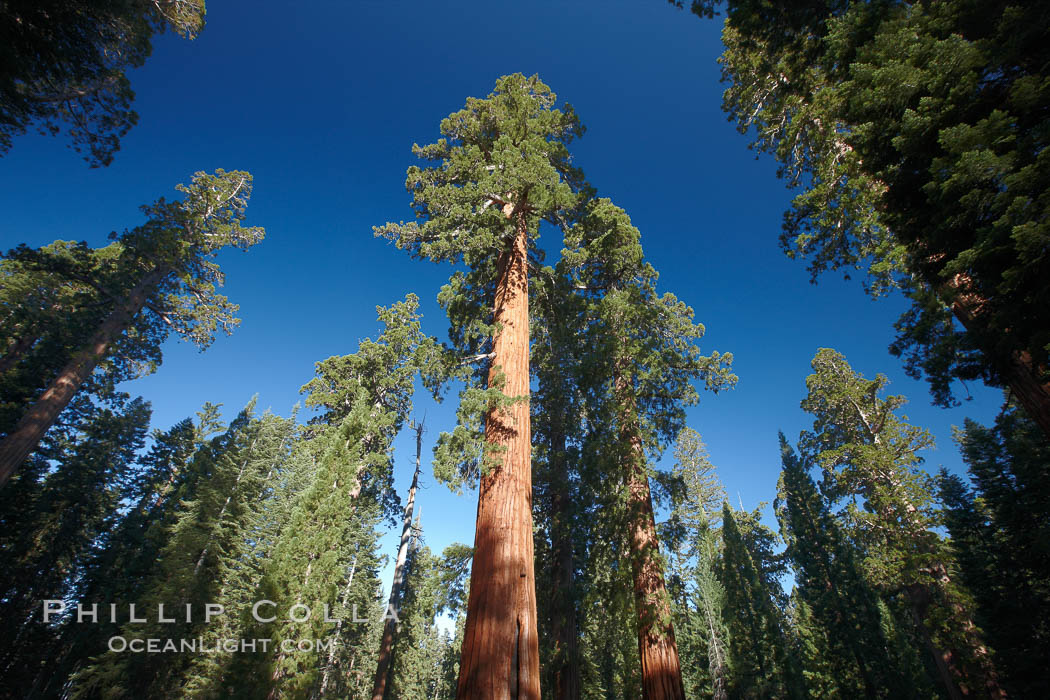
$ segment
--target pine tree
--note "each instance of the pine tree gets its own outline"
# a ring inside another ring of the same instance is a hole
[[[330,358],[317,364],[317,376],[302,388],[309,394],[306,404],[322,408],[311,439],[317,462],[310,484],[299,494],[269,561],[261,588],[276,605],[277,622],[271,632],[276,648],[285,640],[328,639],[333,625],[325,620],[320,609],[326,605],[339,631],[340,654],[331,658],[314,650],[274,653],[266,665],[270,697],[304,697],[323,684],[328,697],[370,694],[377,660],[370,650],[379,648],[385,612],[378,603],[378,523],[394,513],[398,503],[392,488],[391,443],[410,414],[415,380],[422,370],[425,378],[435,376],[436,343],[421,333],[417,298],[410,294],[405,301],[377,310],[385,329],[375,340],[365,339],[354,354]],[[354,610],[368,618],[370,626],[355,622]],[[301,605],[311,609],[309,619],[295,620],[305,616]]]
[[[414,532],[412,523],[416,492],[421,468],[422,437],[425,425],[421,422],[412,426],[416,433],[416,465],[404,510],[403,525],[388,605],[386,609],[396,611],[400,609],[402,598],[408,594],[404,590],[407,559],[414,536],[418,536],[418,526]],[[395,617],[389,615],[384,623],[384,629],[377,662],[377,667],[372,696],[373,700],[383,700],[387,691],[395,639],[399,624]]]
[[[795,567],[799,615],[817,640],[822,640],[819,663],[825,667],[837,694],[842,697],[908,697],[909,689],[900,685],[901,673],[896,668],[884,637],[876,596],[860,571],[852,545],[847,542],[808,472],[805,462],[797,456],[780,434],[783,467],[776,508],[787,550],[786,555]],[[823,629],[813,630],[814,623]]]
[[[399,611],[398,635],[394,650],[388,697],[409,700],[430,700],[440,692],[442,664],[447,643],[440,633],[436,620],[441,594],[440,588],[441,562],[423,543],[421,521],[418,517],[414,526],[411,551],[406,564],[406,577],[403,597]]]
[[[863,499],[864,511],[851,503],[846,511],[855,538],[862,542],[867,554],[864,563],[867,577],[882,593],[902,592],[916,629],[936,665],[940,680],[951,697],[960,697],[966,692],[984,692],[996,698],[1000,695],[996,673],[968,609],[965,592],[951,579],[951,555],[933,528],[939,524],[930,478],[918,468],[922,460],[918,452],[934,445],[929,432],[909,424],[895,413],[906,400],[900,396],[880,397],[888,380],[883,374],[870,381],[855,373],[841,354],[829,349],[821,349],[811,362],[815,373],[807,378],[808,395],[801,407],[814,415],[814,430],[801,435],[799,445],[806,459],[823,468],[831,499]]]
[[[729,666],[731,670],[728,691],[729,698],[785,698],[794,696],[791,680],[790,660],[782,620],[782,614],[775,601],[782,593],[775,578],[777,565],[772,554],[774,535],[758,523],[759,514],[735,513],[723,502],[722,521],[723,556],[718,568],[718,578],[726,593],[725,620],[728,631]],[[738,525],[737,516],[742,516],[743,532]]]
[[[1050,675],[1044,662],[1050,648],[1050,550],[1050,518],[1045,505],[1050,501],[1050,480],[1046,467],[1050,462],[1050,452],[1037,425],[1015,404],[1009,404],[997,418],[994,426],[988,428],[969,420],[956,436],[968,467],[972,488],[963,483],[962,479],[942,471],[939,478],[940,496],[945,505],[945,519],[963,583],[972,591],[976,607],[975,617],[995,650],[997,667],[1002,671],[1007,690],[1015,697],[1038,697],[1050,694]]]
[[[461,427],[444,439],[446,450],[469,446],[474,460],[484,446],[470,603],[468,607],[458,696],[505,698],[516,688],[520,698],[539,697],[539,662],[531,515],[531,437],[529,417],[529,267],[542,221],[563,227],[579,203],[583,176],[570,162],[567,144],[583,131],[572,109],[555,110],[556,95],[537,78],[516,74],[498,79],[495,91],[483,99],[470,98],[464,109],[441,121],[442,140],[413,150],[420,158],[438,165],[410,168],[406,182],[419,222],[386,225],[375,230],[422,259],[463,262],[467,270],[456,272],[438,297],[451,319],[455,348],[483,361],[461,403]]]
[[[679,435],[675,448],[675,465],[669,478],[671,508],[667,522],[662,524],[663,539],[667,545],[669,581],[681,655],[683,660],[683,681],[687,697],[710,696],[718,700],[726,700],[726,685],[728,677],[727,634],[723,619],[725,592],[716,575],[719,548],[715,528],[725,495],[699,434],[691,428],[685,428]]]
[[[189,186],[180,185],[176,188],[187,196],[179,203],[161,199],[144,208],[148,222],[118,237],[120,255],[115,257],[101,279],[77,278],[92,285],[107,304],[107,311],[86,342],[73,353],[42,394],[27,407],[18,422],[0,442],[0,487],[7,482],[100,364],[126,365],[144,361],[148,367],[159,363],[159,346],[171,330],[203,348],[210,344],[217,328],[229,332],[238,321],[232,316],[237,307],[214,290],[224,280],[219,267],[210,260],[221,249],[231,245],[245,250],[262,239],[262,228],[240,226],[251,190],[251,174],[237,171],[228,173],[220,169],[213,175],[197,172]]]
[[[232,632],[230,625],[236,611],[221,612],[217,620],[208,620],[207,604],[231,606],[232,574],[247,552],[254,505],[270,491],[274,477],[285,458],[293,422],[267,415],[260,419],[253,416],[254,401],[245,408],[222,434],[212,439],[195,454],[188,468],[203,477],[191,497],[179,501],[168,536],[158,551],[156,561],[135,600],[119,601],[128,610],[119,634],[127,640],[146,639],[175,640],[176,651],[159,654],[138,654],[109,651],[94,658],[91,663],[73,678],[76,698],[173,697],[171,687],[193,687],[194,668],[220,661],[195,657],[194,652],[182,651],[179,639],[217,640]],[[145,623],[132,621],[130,604],[134,604]],[[161,621],[162,615],[173,622]]]
[[[54,670],[55,656],[61,653],[62,624],[69,619],[66,615],[45,625],[40,612],[45,600],[69,601],[75,597],[78,580],[95,551],[96,542],[115,523],[122,494],[122,480],[130,470],[137,450],[143,446],[150,413],[149,405],[140,399],[124,402],[115,409],[96,407],[76,427],[49,437],[46,454],[57,466],[36,464],[40,479],[32,484],[31,500],[19,505],[17,528],[7,528],[11,512],[5,507],[3,535],[0,544],[4,562],[0,576],[0,623],[11,636],[0,656],[0,669],[8,689],[29,696],[49,680],[48,674]],[[31,481],[23,476],[18,487],[29,487]],[[29,496],[28,489],[19,488],[21,497]]]

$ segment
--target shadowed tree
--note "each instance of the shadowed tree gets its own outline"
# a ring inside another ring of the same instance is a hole
[[[226,172],[220,169],[213,175],[197,172],[189,186],[180,185],[176,188],[186,196],[180,201],[159,200],[143,209],[149,221],[117,237],[119,253],[101,278],[76,278],[93,287],[106,306],[106,312],[83,345],[75,351],[41,395],[31,404],[0,444],[0,486],[6,483],[36,446],[83,384],[102,363],[143,363],[149,368],[159,363],[159,346],[172,330],[203,348],[210,344],[217,329],[229,333],[239,321],[233,315],[238,307],[214,290],[223,282],[222,272],[211,259],[225,246],[246,249],[260,241],[264,234],[262,228],[240,226],[251,191],[251,175],[241,171]],[[68,267],[53,270],[57,275],[71,272]],[[31,258],[36,251],[24,251]]]
[[[753,137],[752,148],[775,155],[789,185],[800,190],[785,215],[781,243],[790,257],[808,258],[814,278],[827,270],[861,271],[873,296],[900,287],[913,303],[900,319],[891,351],[904,357],[908,374],[927,377],[936,404],[952,405],[952,381],[977,379],[1009,388],[1050,438],[1050,270],[1048,254],[1050,91],[1046,88],[1050,51],[1045,35],[1050,9],[1045,3],[982,2],[837,2],[771,3],[735,0],[725,4],[723,78],[729,85],[722,104],[741,131]],[[700,0],[691,5],[696,15],[711,16],[716,3]]]
[[[911,425],[895,412],[906,402],[902,396],[881,396],[888,381],[883,374],[870,381],[855,373],[841,354],[825,347],[812,360],[813,373],[806,380],[809,393],[801,408],[814,415],[813,431],[803,433],[798,443],[804,458],[821,467],[825,476],[825,491],[833,502],[849,498],[845,513],[855,538],[863,543],[866,553],[864,564],[868,578],[885,595],[904,598],[916,630],[934,662],[942,684],[953,699],[972,693],[1002,697],[992,660],[971,618],[966,595],[952,579],[951,553],[933,528],[940,524],[930,477],[919,469],[922,459],[918,452],[934,445],[928,431]]]
[[[188,39],[194,39],[204,26],[205,0],[5,0],[0,18],[0,155],[11,149],[12,137],[35,125],[44,133],[57,134],[65,124],[74,150],[81,152],[92,167],[108,165],[119,148],[119,141],[139,119],[131,107],[134,96],[126,72],[143,65],[152,51],[152,37],[169,29]]]

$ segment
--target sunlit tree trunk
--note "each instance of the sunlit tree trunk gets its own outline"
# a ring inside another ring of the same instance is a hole
[[[529,369],[528,229],[525,213],[507,205],[503,212],[517,224],[514,244],[501,254],[494,303],[494,322],[500,325],[494,340],[488,386],[501,386],[504,395],[524,398],[505,408],[496,407],[487,413],[485,423],[486,467],[480,481],[474,554],[457,693],[457,699],[511,700],[538,700],[540,696],[537,619],[533,556],[530,410],[528,402],[530,374]]]
[[[646,465],[636,413],[636,406],[625,364],[621,360],[616,368],[615,389],[620,419],[620,435],[626,470],[632,571],[636,612],[638,617],[638,639],[642,673],[643,697],[647,700],[684,700],[685,696],[671,614],[670,599],[665,584]]]

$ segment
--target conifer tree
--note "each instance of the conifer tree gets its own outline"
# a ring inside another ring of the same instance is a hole
[[[977,621],[996,652],[996,661],[1009,695],[1017,697],[1038,697],[1050,694],[1050,672],[1044,662],[1050,652],[1050,516],[1046,507],[1050,499],[1050,452],[1038,427],[1015,403],[1008,404],[990,428],[968,420],[956,437],[967,465],[972,486],[967,486],[960,477],[940,472],[939,495],[945,505],[945,521],[962,580],[974,596]]]
[[[0,487],[7,482],[72,400],[75,394],[102,363],[126,367],[142,361],[149,368],[159,363],[159,346],[171,330],[203,348],[210,344],[218,328],[228,333],[239,321],[232,315],[238,308],[214,290],[224,281],[219,267],[211,260],[221,248],[232,246],[245,249],[263,239],[262,228],[240,226],[251,191],[251,175],[241,171],[226,172],[220,169],[213,175],[197,172],[189,185],[176,187],[186,198],[171,202],[161,199],[143,208],[148,222],[117,237],[119,255],[113,257],[99,278],[74,278],[93,287],[106,306],[106,312],[84,343],[69,356],[64,366],[51,379],[46,389],[25,410],[18,422],[0,442]],[[62,268],[50,267],[48,271],[61,275]]]
[[[168,30],[193,40],[205,26],[205,0],[133,0],[121,2],[104,2],[40,0],[9,0],[0,21],[0,32],[5,38],[4,60],[0,72],[0,156],[12,146],[12,138],[33,126],[54,135],[66,124],[74,150],[81,152],[92,167],[109,165],[120,144],[120,140],[139,118],[130,106],[134,97],[127,72],[143,65],[151,53],[153,37]]]
[[[965,594],[951,578],[950,553],[933,528],[939,523],[933,496],[931,479],[919,469],[921,450],[934,445],[929,432],[909,424],[895,412],[906,402],[902,396],[880,397],[888,381],[883,374],[870,381],[855,373],[841,354],[829,349],[821,349],[811,362],[815,373],[807,378],[808,395],[801,408],[814,415],[814,431],[803,433],[798,444],[806,459],[823,468],[831,499],[863,499],[864,510],[851,502],[845,510],[854,531],[853,536],[862,542],[867,554],[864,563],[868,579],[885,594],[900,593],[906,601],[916,629],[936,665],[940,679],[950,697],[962,697],[967,691],[1001,697],[995,670],[968,608]]]
[[[843,697],[892,698],[908,697],[910,689],[900,686],[902,675],[896,668],[884,636],[876,596],[861,573],[852,545],[847,542],[808,473],[805,463],[794,452],[781,434],[780,439],[783,466],[776,508],[786,546],[786,555],[795,567],[800,622],[826,642],[822,645],[820,663],[828,669],[832,687]],[[822,628],[819,632],[812,630],[812,624],[818,621]]]
[[[412,523],[416,492],[421,466],[422,438],[425,425],[421,422],[412,426],[416,433],[416,465],[404,511],[402,532],[395,567],[389,600],[387,609],[396,611],[401,608],[401,601],[404,595],[403,588],[405,581],[406,565],[410,547],[414,541],[414,532]],[[395,639],[398,629],[398,620],[389,615],[385,620],[382,640],[380,645],[376,673],[372,695],[373,700],[383,700],[386,694]]]
[[[457,350],[482,361],[461,403],[461,426],[443,440],[445,451],[455,453],[446,468],[481,458],[480,490],[472,580],[457,697],[538,698],[540,692],[537,621],[531,517],[531,435],[529,417],[529,265],[539,255],[535,245],[543,221],[563,228],[578,206],[583,188],[582,174],[571,164],[567,145],[583,131],[572,109],[557,110],[555,94],[537,78],[515,74],[498,79],[495,91],[485,99],[469,98],[464,109],[441,121],[442,139],[431,145],[414,147],[415,154],[434,165],[409,169],[406,183],[419,221],[381,226],[375,232],[420,258],[464,263],[466,270],[456,272],[438,297],[452,320],[451,334]]]
[[[789,256],[808,258],[813,276],[828,270],[861,271],[875,296],[897,286],[910,296],[913,305],[897,322],[898,337],[890,350],[902,356],[911,375],[926,374],[936,403],[952,403],[951,381],[978,379],[1009,388],[1050,438],[1050,378],[1048,374],[1050,313],[1050,258],[1045,256],[1048,170],[1045,149],[1050,93],[1045,90],[1049,52],[1042,33],[1050,20],[1046,6],[1003,2],[971,3],[954,0],[938,3],[727,3],[721,63],[728,84],[723,105],[742,132],[754,135],[753,148],[775,155],[790,186],[800,189],[785,217],[781,242]],[[696,13],[710,16],[716,3],[700,0],[692,4]]]
[[[723,556],[718,569],[719,579],[726,593],[725,617],[729,640],[729,665],[731,669],[728,694],[732,698],[778,698],[795,697],[798,689],[792,687],[789,653],[782,623],[782,614],[773,597],[782,595],[774,576],[771,546],[775,536],[758,523],[758,514],[739,513],[747,529],[742,531],[728,503],[723,503],[722,520]]]
[[[91,664],[73,678],[76,698],[173,697],[172,688],[190,686],[198,679],[193,669],[213,663],[181,649],[178,639],[218,640],[233,631],[229,625],[236,614],[232,609],[228,620],[224,610],[216,620],[210,620],[206,605],[231,605],[232,573],[248,550],[254,503],[265,497],[282,462],[286,459],[292,422],[267,415],[260,419],[253,416],[254,399],[222,433],[197,452],[188,468],[203,475],[191,498],[180,500],[169,533],[136,599],[121,602],[126,614],[119,634],[127,640],[146,639],[175,640],[176,650],[160,654],[138,654],[107,651],[94,658]],[[130,604],[135,604],[145,623],[132,621]],[[187,604],[190,608],[189,620],[185,613]],[[161,621],[161,615],[173,622]]]
[[[583,322],[585,305],[572,289],[572,280],[562,261],[553,268],[545,266],[536,277],[532,329],[533,338],[531,364],[536,378],[535,389],[530,398],[533,439],[534,518],[536,522],[535,552],[537,590],[549,590],[552,595],[539,597],[538,604],[542,682],[544,692],[559,700],[578,700],[581,693],[581,663],[579,643],[579,586],[576,580],[578,539],[582,528],[577,515],[579,509],[580,447],[584,432],[584,410],[579,364],[584,351],[578,330]]]
[[[674,451],[675,463],[669,479],[671,508],[668,519],[661,527],[668,552],[668,586],[671,591],[677,630],[685,630],[678,636],[683,665],[683,681],[687,697],[709,695],[716,700],[726,700],[726,686],[728,677],[727,634],[723,619],[725,592],[715,574],[719,551],[715,529],[725,495],[699,434],[691,428],[685,428],[679,435]]]
[[[411,551],[406,562],[404,594],[399,610],[398,634],[394,650],[388,697],[409,700],[428,700],[440,696],[442,664],[448,642],[441,633],[436,623],[436,614],[440,606],[441,561],[423,544],[421,514],[414,524]]]
[[[624,211],[605,199],[592,200],[578,223],[567,235],[566,264],[575,269],[576,286],[588,295],[588,342],[592,350],[586,361],[591,387],[602,387],[604,408],[594,407],[612,427],[605,447],[624,489],[623,510],[628,531],[644,696],[650,699],[683,697],[680,667],[660,554],[649,484],[648,451],[658,450],[677,434],[684,422],[684,407],[699,400],[693,381],[700,379],[714,392],[732,385],[737,378],[728,371],[732,355],[701,355],[696,343],[705,330],[693,321],[693,310],[670,294],[656,295],[656,271],[643,260],[639,234]]]
[[[421,333],[417,298],[410,294],[405,301],[377,310],[385,329],[375,340],[364,339],[355,354],[330,358],[317,364],[317,376],[302,388],[309,393],[306,404],[322,408],[312,436],[317,463],[311,482],[299,495],[274,550],[261,587],[276,604],[273,634],[275,647],[284,640],[325,639],[333,626],[320,612],[325,604],[333,619],[346,619],[339,627],[340,657],[330,659],[314,650],[273,653],[266,672],[271,697],[306,695],[323,683],[330,697],[370,694],[375,676],[376,655],[359,651],[379,647],[385,611],[377,611],[378,569],[378,525],[384,516],[392,515],[398,502],[392,488],[391,444],[410,414],[415,380],[422,370],[427,383],[436,375],[437,344]],[[354,609],[377,627],[374,641],[371,627],[354,620]],[[306,619],[302,608],[306,604],[313,613]]]
[[[118,246],[111,245],[95,250],[85,244],[60,240],[36,250],[21,246],[9,252],[0,262],[0,408],[0,434],[6,434],[15,426],[29,404],[42,393],[74,352],[88,340],[94,328],[104,317],[104,305],[97,290],[87,282],[101,277],[119,254]],[[85,391],[103,400],[112,393],[112,384],[125,378],[111,371],[105,375],[98,373],[89,378]],[[75,424],[79,417],[69,414],[65,422]]]
[[[94,407],[78,425],[49,438],[45,456],[58,465],[53,469],[37,464],[41,478],[33,484],[30,501],[19,505],[17,527],[6,527],[12,514],[6,507],[0,547],[3,557],[0,575],[0,623],[10,636],[0,655],[0,672],[12,693],[28,695],[49,680],[48,674],[54,670],[54,657],[60,654],[63,618],[45,625],[40,610],[45,600],[67,601],[75,597],[78,580],[95,551],[96,543],[115,522],[122,494],[122,482],[131,468],[137,450],[143,446],[150,413],[149,404],[137,398],[115,408]],[[18,486],[26,488],[31,480],[25,478]],[[19,496],[30,496],[28,489],[22,488]]]

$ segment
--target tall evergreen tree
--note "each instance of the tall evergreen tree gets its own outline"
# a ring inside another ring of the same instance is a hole
[[[727,692],[730,698],[778,698],[797,697],[799,689],[793,687],[791,663],[783,627],[782,613],[774,599],[782,594],[774,577],[776,572],[771,548],[775,535],[758,523],[758,514],[735,513],[723,502],[722,519],[723,556],[718,569],[718,577],[726,593],[725,618],[729,641],[729,664],[731,671]],[[743,516],[744,531],[738,525],[737,516]]]
[[[483,360],[461,405],[463,425],[444,442],[472,447],[472,461],[484,445],[470,602],[468,606],[458,696],[504,698],[515,692],[522,698],[539,697],[539,662],[531,513],[531,438],[529,408],[529,265],[538,254],[535,244],[542,221],[563,227],[579,204],[583,175],[571,164],[567,145],[583,130],[572,109],[555,110],[556,95],[537,78],[516,74],[498,79],[495,91],[483,99],[469,98],[464,109],[442,120],[440,141],[413,150],[419,157],[437,165],[409,168],[406,184],[419,222],[388,224],[375,230],[418,257],[439,261],[463,261],[467,270],[456,272],[438,297],[452,319],[452,336],[456,349]]]
[[[1050,525],[1046,505],[1050,500],[1050,451],[1038,427],[1016,404],[1011,404],[997,417],[994,427],[985,427],[968,420],[956,437],[968,467],[972,488],[965,485],[960,477],[941,472],[940,495],[945,504],[945,520],[962,579],[975,598],[977,620],[995,651],[997,667],[1003,672],[1006,689],[1015,697],[1038,697],[1050,694],[1050,672],[1043,660],[1050,655]]]
[[[45,457],[57,464],[53,469],[47,463],[34,465],[41,478],[17,495],[30,499],[17,505],[17,527],[5,527],[12,513],[5,507],[0,549],[4,563],[0,575],[0,624],[11,635],[0,656],[0,670],[11,692],[29,697],[48,681],[48,672],[53,669],[53,657],[60,653],[63,617],[46,625],[41,618],[41,605],[46,600],[70,601],[75,597],[79,579],[95,551],[97,541],[117,521],[120,502],[123,495],[122,481],[131,469],[137,450],[143,446],[150,413],[149,405],[138,399],[124,403],[116,410],[96,406],[79,425],[49,438]],[[30,479],[22,479],[19,486],[28,487]]]
[[[201,473],[203,478],[191,497],[179,501],[171,528],[136,599],[119,602],[127,613],[119,634],[126,640],[160,639],[162,644],[172,640],[176,648],[159,654],[106,651],[73,678],[76,698],[177,697],[174,688],[191,688],[201,681],[196,670],[221,660],[206,658],[208,651],[183,651],[181,639],[199,640],[202,645],[224,639],[235,630],[236,611],[221,612],[216,620],[209,620],[206,605],[232,606],[234,582],[232,573],[248,553],[255,503],[267,496],[281,463],[285,460],[294,423],[273,416],[253,417],[254,399],[223,432],[196,453],[188,469]],[[132,603],[146,622],[132,621]],[[99,611],[100,619],[107,617],[107,610]],[[190,611],[189,620],[185,613],[187,604]]]
[[[405,301],[377,310],[385,329],[375,340],[365,339],[354,354],[330,358],[317,364],[317,376],[302,388],[309,394],[306,404],[322,408],[313,439],[317,463],[310,485],[302,491],[275,546],[261,588],[276,605],[277,627],[272,631],[275,647],[288,640],[327,638],[332,626],[318,610],[326,605],[334,618],[347,620],[339,626],[341,657],[331,658],[311,649],[289,653],[280,649],[267,664],[270,697],[305,697],[323,684],[329,697],[369,694],[375,674],[376,655],[359,651],[379,647],[384,618],[376,599],[378,584],[378,523],[395,512],[398,502],[392,488],[391,444],[411,412],[415,380],[422,370],[428,384],[437,374],[438,346],[421,332],[417,298],[410,294]],[[375,624],[377,636],[372,640],[372,628],[354,621],[354,605]],[[313,614],[303,619],[302,605],[308,605]],[[328,669],[338,665],[339,674]]]
[[[862,270],[874,295],[899,286],[913,303],[897,324],[899,335],[892,348],[913,375],[925,374],[937,404],[952,403],[951,380],[981,379],[995,385],[1008,386],[1046,435],[1050,437],[1050,287],[1050,258],[1046,255],[1049,167],[1045,150],[1050,92],[1045,87],[1050,54],[1044,34],[1050,15],[1046,5],[953,0],[935,3],[794,3],[729,2],[723,38],[726,48],[720,60],[728,84],[723,104],[742,132],[753,134],[753,148],[775,155],[789,184],[800,189],[784,219],[782,243],[790,257],[807,257],[814,276],[831,269]],[[698,0],[693,11],[709,17],[716,3]]]
[[[264,234],[262,228],[240,226],[251,191],[251,174],[235,171],[228,173],[220,169],[213,175],[197,172],[189,186],[180,185],[176,188],[186,196],[182,201],[168,202],[163,198],[144,208],[148,222],[118,237],[120,255],[113,257],[102,278],[79,280],[91,283],[106,304],[106,312],[86,342],[73,353],[42,394],[27,407],[18,422],[0,442],[0,486],[6,483],[37,445],[87,379],[103,363],[134,363],[146,358],[148,367],[159,362],[159,346],[171,330],[204,348],[211,342],[217,329],[229,332],[239,321],[232,315],[238,308],[214,290],[224,281],[219,267],[211,260],[220,249],[230,246],[246,249],[261,240]],[[39,260],[34,251],[23,251],[24,255]]]
[[[623,483],[625,524],[628,531],[644,696],[650,699],[683,697],[681,673],[660,555],[650,488],[647,452],[657,451],[676,435],[684,423],[684,407],[699,400],[693,382],[700,379],[714,392],[732,385],[737,378],[729,372],[732,355],[701,355],[696,343],[705,330],[693,321],[693,310],[670,294],[658,295],[655,288],[656,272],[643,258],[639,233],[624,211],[605,199],[591,200],[579,222],[567,235],[566,263],[574,269],[575,285],[589,297],[587,340],[592,350],[585,361],[591,387],[601,397],[593,409],[612,425],[605,448],[612,462],[608,465]]]
[[[814,431],[801,434],[799,445],[806,459],[823,468],[828,495],[833,499],[863,499],[863,511],[851,502],[846,511],[856,537],[866,549],[865,567],[868,578],[885,594],[904,597],[918,633],[936,665],[939,678],[951,697],[960,697],[967,692],[981,692],[996,697],[1001,695],[994,666],[969,613],[965,593],[950,577],[951,554],[933,528],[940,524],[930,478],[918,468],[922,459],[918,452],[934,445],[929,432],[909,424],[895,412],[906,402],[902,396],[880,397],[888,381],[883,374],[870,381],[855,373],[841,354],[829,349],[821,349],[811,362],[815,373],[807,378],[808,395],[801,408],[814,415]]]
[[[780,439],[783,466],[776,508],[787,550],[786,554],[796,569],[797,592],[803,624],[819,620],[826,643],[820,663],[827,666],[836,692],[840,697],[909,697],[909,688],[901,686],[902,674],[896,668],[883,633],[880,612],[875,594],[861,572],[852,546],[846,539],[832,516],[829,508],[809,475],[805,462],[796,455],[781,434]]]
[[[716,571],[720,550],[715,529],[725,495],[699,434],[691,428],[685,428],[679,435],[674,452],[675,464],[668,481],[671,507],[668,519],[662,526],[662,537],[667,546],[668,574],[678,641],[683,664],[683,682],[687,697],[710,696],[716,700],[726,700],[729,670],[727,652],[728,636],[724,622],[725,592],[717,578]]]
[[[400,610],[402,598],[406,595],[404,590],[406,566],[410,548],[414,541],[413,519],[416,492],[421,468],[422,436],[424,429],[424,422],[411,425],[416,434],[416,465],[404,511],[402,530],[387,610]],[[372,695],[373,700],[382,700],[386,696],[390,673],[394,644],[399,624],[397,618],[391,615],[385,619],[382,641],[380,645],[375,678]]]
[[[585,306],[573,290],[571,277],[563,261],[553,267],[544,267],[535,278],[532,331],[533,338],[531,364],[536,380],[530,399],[533,440],[534,517],[536,521],[535,552],[537,588],[552,593],[538,598],[539,640],[543,691],[557,700],[579,700],[582,691],[579,616],[580,590],[577,579],[579,539],[583,529],[579,517],[580,446],[585,430],[584,409],[579,368],[583,351],[583,337],[578,331],[583,324]]]

